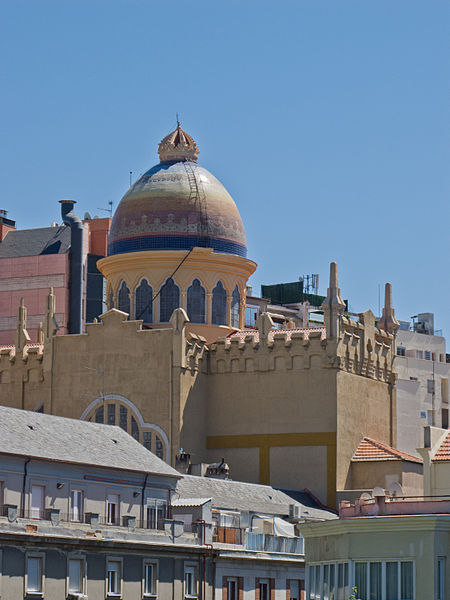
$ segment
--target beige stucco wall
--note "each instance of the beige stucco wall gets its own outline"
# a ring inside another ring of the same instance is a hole
[[[327,498],[327,448],[324,446],[283,446],[270,448],[270,483],[276,487],[283,487],[289,489],[297,489],[300,481],[302,487],[309,490],[318,498]]]
[[[303,489],[308,486],[325,504],[335,506],[335,491],[351,485],[348,475],[351,456],[364,435],[389,443],[391,422],[390,384],[376,377],[375,371],[368,369],[360,374],[341,371],[347,364],[336,357],[336,341],[324,339],[321,332],[294,332],[288,339],[284,332],[277,333],[270,342],[261,330],[261,340],[235,338],[207,346],[203,339],[186,335],[186,314],[180,309],[172,316],[170,328],[143,330],[139,321],[127,321],[125,313],[115,310],[106,312],[100,323],[88,325],[86,334],[53,337],[40,349],[31,349],[22,356],[12,357],[9,350],[0,352],[0,403],[34,410],[43,401],[45,412],[76,418],[93,416],[95,402],[101,402],[103,371],[106,401],[128,402],[144,424],[158,428],[170,447],[165,456],[173,465],[180,448],[189,453],[194,463],[213,461],[223,457],[232,467],[231,477]]]
[[[431,463],[431,472],[432,484],[431,495],[450,495],[450,462],[444,461],[437,461]]]
[[[392,424],[395,420],[395,416],[391,410],[391,388],[390,384],[375,380],[362,377],[339,370],[337,377],[337,450],[337,489],[356,487],[351,482],[350,461],[353,454],[363,437],[370,437],[378,441],[395,446],[395,441],[391,437]]]
[[[423,465],[421,464],[398,460],[387,460],[385,461],[369,461],[353,462],[351,466],[351,487],[354,489],[372,489],[377,486],[387,490],[396,482],[402,486],[403,495],[409,496],[423,494]]]

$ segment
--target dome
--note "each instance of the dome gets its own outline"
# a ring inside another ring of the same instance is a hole
[[[244,228],[237,208],[232,198],[225,188],[209,171],[197,164],[198,148],[192,137],[181,129],[179,123],[177,129],[164,138],[159,145],[160,163],[143,174],[129,189],[116,209],[109,235],[109,255],[152,250],[189,250],[194,247],[212,248],[215,252],[246,256],[246,241]]]

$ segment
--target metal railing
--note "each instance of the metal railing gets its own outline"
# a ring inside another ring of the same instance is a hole
[[[248,532],[246,536],[245,546],[248,550],[297,554],[304,554],[304,539],[301,537],[286,537],[276,536],[262,533],[254,533]]]

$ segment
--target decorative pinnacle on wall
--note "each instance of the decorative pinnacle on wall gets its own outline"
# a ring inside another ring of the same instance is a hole
[[[44,341],[46,342],[50,340],[56,333],[59,328],[55,317],[56,309],[56,299],[52,287],[50,287],[46,302],[46,313],[44,323]]]
[[[14,342],[16,350],[16,354],[23,353],[26,345],[30,340],[30,337],[28,333],[26,328],[27,314],[27,310],[24,304],[24,298],[20,298],[20,304],[18,310],[17,324],[15,338]]]
[[[330,339],[338,339],[340,332],[340,317],[346,309],[345,304],[342,299],[338,285],[337,262],[330,262],[330,273],[329,286],[327,291],[327,295],[322,305],[324,313],[327,338]]]
[[[194,139],[182,129],[180,124],[178,121],[177,128],[169,134],[160,142],[158,150],[161,162],[176,161],[190,161],[197,162],[199,151],[198,146]]]
[[[378,328],[383,330],[387,332],[395,334],[399,327],[399,323],[395,316],[395,313],[392,304],[392,287],[390,283],[385,283],[385,301],[381,319],[378,322]]]

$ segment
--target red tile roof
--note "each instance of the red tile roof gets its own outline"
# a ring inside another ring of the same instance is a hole
[[[317,327],[302,328],[284,329],[273,329],[268,333],[269,341],[272,341],[274,334],[278,334],[280,333],[286,335],[286,341],[290,340],[292,333],[303,333],[306,340],[309,338],[310,333],[317,332],[321,332],[321,339],[325,339],[326,335],[326,328],[323,326],[319,326]],[[229,339],[238,338],[244,340],[248,336],[253,336],[255,342],[259,342],[259,331],[256,329],[246,329],[232,333],[228,337]]]
[[[435,455],[432,460],[435,461],[450,461],[450,433],[448,433]]]
[[[423,463],[422,459],[405,453],[391,447],[386,444],[377,441],[367,437],[364,437],[357,448],[352,458],[352,461],[374,461],[397,460],[404,460],[419,463]]]

